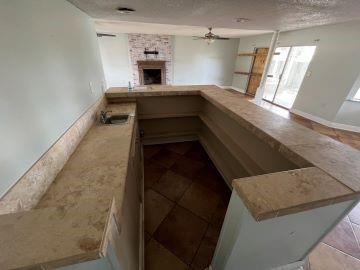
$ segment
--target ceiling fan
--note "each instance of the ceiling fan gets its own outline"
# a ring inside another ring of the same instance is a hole
[[[197,37],[195,36],[192,38],[197,39],[201,39],[208,43],[209,44],[213,43],[216,40],[229,40],[229,38],[221,37],[212,33],[212,27],[208,27],[209,31],[210,32],[206,33],[203,37]]]

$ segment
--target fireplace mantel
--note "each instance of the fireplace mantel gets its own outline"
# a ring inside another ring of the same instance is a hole
[[[138,68],[139,74],[139,79],[140,85],[144,85],[144,69],[160,69],[161,71],[161,84],[166,84],[166,61],[164,60],[144,60],[140,61],[137,61]]]

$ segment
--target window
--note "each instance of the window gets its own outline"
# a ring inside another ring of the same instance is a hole
[[[360,88],[359,88],[356,93],[353,99],[356,100],[360,100]]]

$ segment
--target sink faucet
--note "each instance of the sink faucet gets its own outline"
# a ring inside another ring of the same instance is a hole
[[[113,112],[111,111],[101,111],[100,114],[100,122],[104,124],[106,123],[108,117],[107,114]]]

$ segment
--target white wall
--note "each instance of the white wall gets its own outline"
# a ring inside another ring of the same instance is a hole
[[[174,64],[174,75],[173,84],[177,85],[200,84],[215,84],[224,86],[228,86],[232,85],[232,79],[239,39],[220,40],[208,45],[202,40],[195,40],[191,37],[179,36],[174,36],[173,46],[174,54],[173,58]]]
[[[292,108],[324,119],[329,121],[333,121],[340,108],[351,90],[360,70],[360,21],[352,22],[311,28],[302,30],[287,32],[280,34],[280,46],[293,45],[316,45],[317,49],[308,69],[312,75],[309,77],[305,77],[298,95]],[[320,39],[320,42],[314,42],[315,39]]]
[[[67,129],[71,126],[78,117],[102,95],[102,86],[103,74],[97,39],[92,22],[88,16],[64,0],[53,1],[43,0],[13,0],[0,2],[0,34],[1,38],[0,47],[0,144],[0,196],[12,186]],[[89,81],[93,86],[93,93],[89,87]]]
[[[132,72],[130,66],[129,52],[128,43],[128,39],[127,34],[116,34],[116,37],[100,37],[98,38],[103,65],[107,87],[118,86],[128,86],[128,82],[133,80],[132,77]]]
[[[359,127],[358,129],[352,128],[346,128],[345,126],[345,129],[349,129],[351,130],[360,132],[360,102],[356,101],[346,100],[342,105],[339,110],[335,118],[334,122],[340,124],[352,126]]]
[[[350,129],[351,130],[360,132],[360,101],[356,100],[353,100],[354,97],[356,93],[360,88],[360,75],[359,75],[352,88],[349,94],[337,113],[337,114],[334,121],[336,124],[339,123],[345,125],[359,127],[356,129],[355,127],[355,129],[350,127]],[[349,128],[349,127],[345,127],[345,128]]]
[[[352,119],[357,116],[353,114],[347,114],[346,118],[336,116],[349,94],[359,74],[360,68],[360,21],[356,21],[346,23],[330,25],[280,33],[279,40],[277,46],[314,45],[318,47],[308,69],[311,73],[311,77],[305,77],[297,97],[293,106],[293,110],[302,112],[324,120],[330,122],[338,121],[350,123],[358,123],[359,119]],[[253,48],[252,43],[261,46],[267,42],[270,43],[271,35],[262,35],[253,37],[241,38],[240,41],[239,51],[247,49],[250,53]],[[242,88],[245,85],[243,81],[236,77],[242,75],[234,75],[234,79],[233,86]],[[237,69],[248,68],[247,63],[240,67],[240,62],[237,62]],[[317,38],[321,40],[316,42]]]

